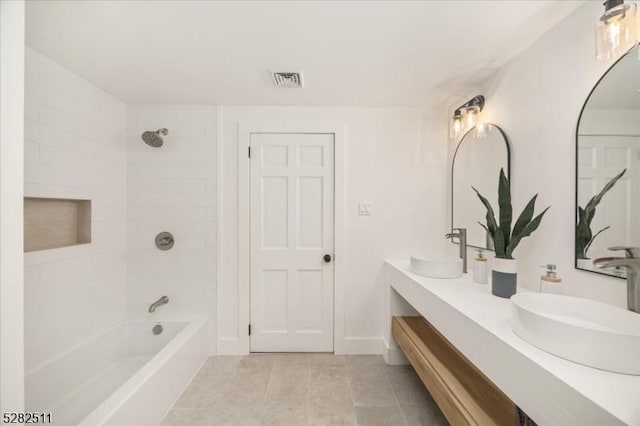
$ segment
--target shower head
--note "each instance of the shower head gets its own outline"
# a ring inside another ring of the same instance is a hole
[[[148,145],[154,147],[161,147],[163,144],[163,140],[162,136],[168,135],[168,129],[162,128],[155,131],[147,131],[143,132],[141,136],[143,141]]]

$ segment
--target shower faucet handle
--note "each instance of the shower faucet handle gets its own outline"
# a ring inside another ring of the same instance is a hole
[[[155,239],[155,244],[158,249],[163,250],[170,250],[173,246],[175,241],[173,235],[169,232],[164,231],[158,234]]]

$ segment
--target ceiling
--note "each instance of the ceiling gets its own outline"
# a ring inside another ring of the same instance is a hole
[[[27,44],[127,103],[177,103],[243,105],[423,106],[450,95],[463,86],[477,84],[580,5],[582,1],[361,1],[75,1],[27,1]],[[269,71],[299,71],[304,73],[305,89],[274,88]]]

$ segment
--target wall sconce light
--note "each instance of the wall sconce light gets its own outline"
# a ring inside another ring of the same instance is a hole
[[[484,96],[478,95],[456,109],[450,123],[450,137],[455,139],[459,137],[467,131],[475,127],[478,123],[479,114],[483,109],[485,101]]]
[[[637,4],[633,3],[625,4],[623,0],[607,0],[603,3],[605,11],[599,18],[596,25],[596,51],[598,60],[610,60],[616,58],[633,46],[638,42]]]

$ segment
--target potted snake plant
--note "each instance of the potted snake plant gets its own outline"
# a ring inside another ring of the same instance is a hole
[[[498,192],[499,215],[497,220],[491,203],[472,186],[487,211],[486,216],[486,224],[478,222],[486,231],[494,243],[495,257],[492,264],[492,285],[491,290],[493,294],[499,297],[509,298],[516,293],[517,283],[517,264],[513,256],[514,251],[522,239],[529,236],[538,228],[544,215],[550,207],[548,207],[534,218],[535,205],[538,194],[534,196],[527,204],[512,228],[512,222],[513,210],[511,202],[510,184],[502,168],[499,175]]]

